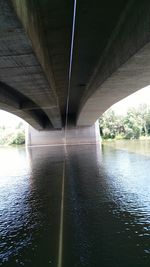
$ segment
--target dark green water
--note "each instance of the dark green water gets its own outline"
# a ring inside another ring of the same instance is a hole
[[[150,267],[150,146],[147,141],[147,145],[143,144],[143,153],[138,147],[142,145],[133,143],[136,148],[136,153],[133,152],[131,142],[127,151],[127,143],[125,143],[126,148],[115,145],[104,145],[101,147],[92,145],[86,146],[75,146],[67,147],[67,151],[62,147],[38,147],[26,150],[22,148],[20,149],[0,149],[0,266],[8,267],[21,266],[37,267],[58,266],[58,256],[62,178],[62,173],[64,158],[66,159],[65,186],[64,209],[63,248],[62,267],[146,267]]]

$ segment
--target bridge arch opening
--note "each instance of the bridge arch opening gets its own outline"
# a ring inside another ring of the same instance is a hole
[[[26,132],[28,124],[21,118],[11,113],[0,109],[0,146],[15,145],[24,145],[26,142]]]
[[[150,139],[150,85],[141,89],[118,102],[105,111],[99,119],[99,123],[101,136],[105,139]]]

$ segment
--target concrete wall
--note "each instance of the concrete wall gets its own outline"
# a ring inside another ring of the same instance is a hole
[[[48,131],[38,131],[33,128],[29,125],[26,136],[27,137],[26,142],[27,146],[46,145],[62,145],[66,143],[67,145],[86,144],[94,144],[98,142],[99,142],[100,138],[99,131],[99,126],[97,121],[95,125],[87,127],[68,128],[66,134],[66,139],[65,137],[65,133],[64,129],[60,130]]]

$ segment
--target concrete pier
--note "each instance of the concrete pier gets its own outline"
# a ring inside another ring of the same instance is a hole
[[[26,142],[27,146],[46,145],[64,145],[65,143],[68,145],[90,144],[94,144],[100,142],[99,126],[97,121],[93,126],[85,127],[79,127],[73,128],[69,127],[66,132],[66,139],[65,136],[65,131],[64,129],[60,130],[46,131],[38,131],[33,128],[34,127],[29,126],[26,135]]]

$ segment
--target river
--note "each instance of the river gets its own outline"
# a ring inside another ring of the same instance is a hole
[[[116,142],[108,142],[100,146],[91,145],[69,146],[65,149],[63,146],[53,147],[15,148],[0,148],[0,266],[9,267],[25,266],[30,267],[45,267],[49,266],[58,267],[59,248],[62,247],[62,260],[61,267],[150,267],[150,141],[126,142]],[[64,164],[65,164],[63,213],[61,208],[62,200],[62,186]],[[60,233],[60,224],[61,214],[63,219],[63,229]]]

